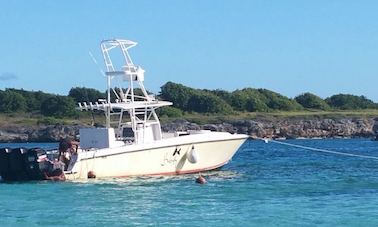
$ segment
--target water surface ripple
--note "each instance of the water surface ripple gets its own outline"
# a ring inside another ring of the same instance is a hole
[[[338,156],[270,143],[266,144],[260,141],[248,141],[238,152],[232,161],[220,170],[205,173],[208,184],[200,185],[193,183],[197,175],[187,175],[167,177],[142,177],[71,182],[50,182],[4,183],[0,184],[0,226],[135,226],[139,225],[180,226],[378,226],[378,161],[353,157]],[[348,152],[356,154],[378,156],[378,142],[370,141],[366,139],[331,139],[329,140],[292,140],[286,141],[291,143],[342,152]],[[38,146],[51,147],[57,144],[0,144],[0,147],[19,146]]]

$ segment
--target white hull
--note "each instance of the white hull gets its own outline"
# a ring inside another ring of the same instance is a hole
[[[143,69],[132,62],[128,50],[136,45],[134,41],[120,39],[102,40],[101,47],[106,68],[105,75],[107,79],[107,98],[94,103],[79,103],[79,109],[85,111],[104,111],[106,118],[106,128],[89,128],[80,130],[80,145],[84,150],[79,150],[76,162],[70,164],[65,174],[67,179],[86,179],[90,175],[98,178],[111,177],[123,177],[141,175],[156,175],[192,173],[219,168],[229,161],[248,136],[221,132],[199,131],[183,133],[176,132],[174,137],[164,139],[156,109],[173,104],[170,102],[158,100],[155,96],[149,94],[144,86],[145,74]],[[124,82],[128,84],[127,89],[115,88],[113,82]],[[120,64],[113,65],[113,57],[123,57]],[[121,51],[122,55],[113,55],[115,50]],[[139,95],[134,94],[134,89],[139,89]],[[110,98],[112,93],[116,99]],[[131,141],[126,145],[124,141]]]
[[[122,177],[142,175],[167,175],[191,173],[201,172],[218,168],[227,163],[248,137],[245,135],[224,133],[220,132],[210,132],[212,133],[197,134],[164,139],[146,144],[128,145],[112,148],[106,148],[94,150],[79,151],[78,159],[70,172],[66,172],[66,178],[71,180],[78,179],[87,179],[89,170],[93,172],[97,178],[116,177]],[[191,151],[193,147],[197,157],[197,163],[188,162],[187,153]]]

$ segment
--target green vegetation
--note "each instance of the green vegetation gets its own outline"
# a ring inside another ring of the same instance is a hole
[[[68,96],[72,98],[77,102],[94,102],[98,101],[98,99],[104,98],[106,97],[105,93],[103,93],[95,89],[89,88],[80,87],[76,87],[70,89]]]
[[[182,111],[204,113],[218,113],[227,114],[232,112],[232,107],[224,100],[211,92],[206,90],[196,89],[190,88],[177,83],[169,82],[161,87],[160,99],[167,100],[174,102],[174,107],[181,109]]]
[[[75,104],[74,100],[70,97],[64,96],[54,96],[49,98],[42,102],[40,110],[42,115],[48,116],[52,116],[60,118],[65,117],[73,117],[77,115],[77,111],[75,109]]]
[[[167,106],[157,109],[157,115],[158,113],[160,117],[171,118],[179,118],[183,116],[183,111],[177,108],[169,106]]]
[[[315,95],[310,93],[306,93],[299,95],[296,97],[295,98],[296,101],[305,108],[321,110],[329,110],[330,108],[326,101]]]
[[[367,109],[365,110],[357,110],[341,111],[337,110],[327,111],[310,111],[306,110],[298,111],[290,111],[268,112],[263,113],[259,112],[238,112],[232,115],[205,114],[191,113],[187,113],[182,117],[190,122],[201,124],[219,124],[227,121],[238,120],[249,120],[253,119],[257,121],[265,120],[268,121],[273,121],[279,119],[326,119],[324,118],[333,119],[353,118],[357,118],[378,117],[378,109]],[[163,118],[162,120],[163,122],[168,121],[173,119]]]
[[[334,95],[330,97],[325,100],[328,104],[334,108],[338,109],[347,110],[365,109],[372,108],[378,108],[378,104],[368,99],[364,96],[359,96],[347,94],[337,94],[339,95]]]
[[[173,106],[158,109],[158,113],[163,119],[184,118],[196,122],[220,122],[226,119],[269,118],[278,117],[303,117],[362,116],[378,116],[378,104],[364,97],[347,94],[340,94],[324,99],[310,93],[304,93],[292,99],[275,92],[265,89],[246,88],[230,92],[223,90],[194,89],[177,83],[169,82],[162,86],[158,99],[174,102]],[[65,123],[77,119],[88,121],[97,114],[93,115],[78,112],[75,108],[77,102],[95,102],[106,97],[105,93],[92,88],[76,87],[70,90],[67,96],[58,95],[45,93],[41,91],[28,91],[21,89],[10,89],[0,90],[0,114],[8,120],[12,118],[19,123],[30,124],[48,124]],[[135,90],[135,94],[140,94],[141,90]],[[19,120],[17,116],[25,116]],[[112,95],[112,99],[117,98]]]
[[[0,112],[8,113],[17,112],[24,112],[27,108],[26,103],[26,99],[20,94],[14,91],[8,89],[4,91],[0,91]]]
[[[237,90],[230,94],[230,98],[232,107],[236,110],[238,111],[257,112],[267,112],[269,111],[269,107],[267,105],[265,101],[267,101],[263,95],[259,93],[259,91],[255,89],[249,88],[248,88],[241,90]]]

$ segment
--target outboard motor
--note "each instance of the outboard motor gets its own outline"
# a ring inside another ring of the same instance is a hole
[[[26,171],[27,180],[40,180],[42,179],[42,175],[38,161],[38,156],[42,155],[46,153],[44,150],[36,148],[32,149],[27,150],[27,152],[23,154],[24,167],[25,173]]]
[[[9,154],[9,172],[8,179],[4,179],[7,180],[20,181],[25,180],[27,179],[27,175],[24,164],[24,154],[28,153],[27,152],[27,149],[23,148],[15,148],[14,150],[13,148]]]
[[[8,148],[0,148],[0,181],[8,182],[15,181],[46,180],[46,176],[50,176],[56,170],[55,166],[53,162],[49,161],[47,154],[43,149],[37,148],[30,149],[22,148],[16,148],[12,149]],[[63,169],[59,171],[63,174]],[[52,157],[56,156],[54,153]]]
[[[11,151],[11,149],[9,148],[1,148],[0,151],[0,175],[2,180],[6,180],[9,174],[9,154]]]

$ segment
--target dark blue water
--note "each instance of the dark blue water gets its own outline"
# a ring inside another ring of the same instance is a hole
[[[94,180],[79,182],[44,182],[0,184],[0,226],[38,226],[42,225],[67,226],[108,226],[149,225],[172,226],[176,225],[193,226],[378,226],[378,161],[353,157],[348,157],[319,153],[272,143],[266,144],[260,141],[249,141],[241,148],[232,161],[221,170],[205,173],[209,184],[199,185],[194,183],[196,175],[189,175],[168,177]],[[343,152],[367,155],[378,156],[378,142],[361,139],[342,140],[290,140],[286,142]],[[56,144],[42,144],[46,147],[56,146]],[[25,146],[32,147],[36,144],[27,144]],[[0,144],[0,146],[10,146],[10,144]]]

